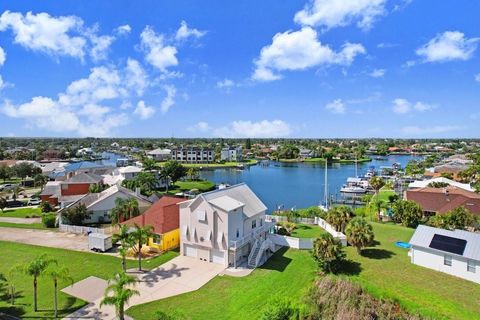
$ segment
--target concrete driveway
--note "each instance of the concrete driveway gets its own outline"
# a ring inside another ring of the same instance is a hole
[[[222,265],[205,262],[189,257],[180,256],[147,273],[137,275],[138,281],[136,288],[141,294],[132,298],[128,307],[153,301],[197,290],[220,273],[225,269]],[[100,303],[103,297],[101,297],[85,306],[65,318],[66,319],[115,319],[115,309],[109,306],[104,306],[100,308]],[[94,283],[90,283],[88,286],[84,286],[86,291],[93,290]],[[78,297],[88,295],[88,292],[75,295],[74,291],[69,293]],[[96,285],[100,287],[104,286],[104,282],[98,281]]]
[[[43,230],[25,229],[14,228],[0,227],[0,241],[10,241],[34,245],[58,248],[80,251],[89,251],[88,246],[88,240],[86,236],[82,235]]]

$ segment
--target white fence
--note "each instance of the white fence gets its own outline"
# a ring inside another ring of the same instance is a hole
[[[337,239],[341,242],[343,246],[347,246],[347,242],[345,234],[336,231],[335,228],[323,219],[319,217],[315,217],[316,223],[317,224],[322,228],[332,235],[333,237]]]
[[[301,249],[308,250],[313,248],[313,239],[307,238],[298,238],[286,236],[284,236],[276,234],[269,234],[268,237],[273,243],[277,245],[284,246],[297,249]]]
[[[85,235],[89,233],[111,234],[115,231],[115,227],[110,226],[108,227],[103,228],[99,228],[83,226],[60,224],[59,227],[59,231],[64,232],[79,234],[83,234]]]
[[[286,216],[270,215],[266,215],[265,218],[266,216],[265,220],[268,222],[274,221],[276,222],[280,222],[287,221],[288,218]],[[293,222],[297,223],[310,224],[316,224],[316,223],[314,218],[295,218]]]

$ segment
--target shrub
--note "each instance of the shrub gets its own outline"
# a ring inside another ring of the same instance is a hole
[[[54,214],[44,214],[42,217],[42,222],[45,227],[50,228],[55,228],[56,226],[56,215]]]
[[[53,211],[53,209],[52,205],[48,202],[42,202],[41,205],[41,210],[43,213],[47,213]]]
[[[306,218],[310,218],[319,217],[323,218],[326,214],[326,212],[318,207],[319,206],[313,206],[306,208],[297,210],[299,217]]]
[[[313,246],[312,254],[314,258],[318,263],[323,272],[334,272],[338,271],[340,264],[344,259],[346,255],[341,244],[339,240],[334,238],[331,234],[327,233],[323,233],[314,241]]]
[[[178,312],[175,312],[168,314],[162,311],[157,311],[155,314],[155,318],[158,320],[181,320],[186,318]]]
[[[298,307],[294,306],[291,302],[285,299],[275,298],[267,304],[262,313],[260,317],[261,320],[290,320],[299,319],[299,311]]]
[[[397,200],[393,205],[393,217],[394,221],[403,225],[407,227],[411,227],[416,228],[422,221],[423,216],[423,212],[420,206],[416,203],[412,201],[406,200]]]

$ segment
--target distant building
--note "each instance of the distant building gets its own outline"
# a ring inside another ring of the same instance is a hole
[[[304,148],[303,148],[299,150],[299,157],[304,159],[313,158],[314,156],[314,152],[312,150]]]
[[[209,163],[214,161],[215,154],[213,149],[205,148],[200,148],[192,147],[190,148],[186,148],[172,149],[172,160],[175,160],[179,162],[188,163]]]
[[[426,180],[416,181],[411,182],[408,186],[408,189],[419,189],[428,187],[430,184],[435,183],[442,183],[462,189],[467,191],[474,192],[475,190],[469,184],[463,183],[458,182],[444,177],[439,177],[435,178]]]
[[[53,160],[60,159],[61,157],[61,152],[58,150],[52,149],[48,149],[43,152],[43,159],[46,160]]]
[[[428,187],[406,191],[405,196],[406,200],[413,201],[420,205],[425,214],[428,215],[444,214],[451,210],[462,206],[469,210],[472,214],[480,215],[480,194],[452,186],[444,188],[436,188]]]
[[[171,159],[172,155],[172,150],[168,149],[163,149],[157,148],[159,149],[150,150],[152,151],[147,152],[147,156],[157,161],[166,161]]]
[[[409,253],[412,263],[421,266],[462,278],[473,282],[480,283],[480,234],[459,230],[452,231],[420,225],[416,230],[410,241],[411,249]]]
[[[221,150],[221,155],[220,159],[224,161],[241,161],[243,160],[242,147],[226,147]]]

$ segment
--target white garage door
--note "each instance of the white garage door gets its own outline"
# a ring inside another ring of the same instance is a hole
[[[185,256],[194,257],[196,258],[197,256],[197,251],[196,247],[194,247],[190,245],[185,245],[185,250],[184,252]]]
[[[224,253],[223,251],[216,250],[212,250],[212,262],[215,263],[221,264],[225,264]]]

